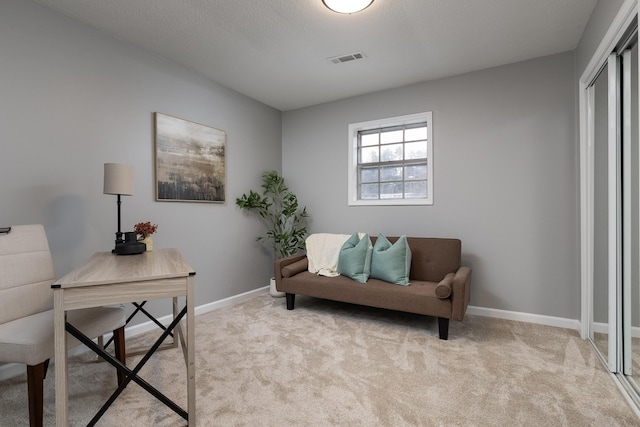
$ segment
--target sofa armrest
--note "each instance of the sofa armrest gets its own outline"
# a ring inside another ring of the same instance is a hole
[[[448,273],[442,281],[439,282],[435,289],[436,296],[441,299],[449,298],[452,292],[452,288],[455,276],[455,273]]]
[[[292,263],[287,265],[281,268],[281,276],[284,278],[292,277],[301,272],[308,270],[308,258],[304,258]]]
[[[464,318],[465,313],[470,300],[470,289],[472,270],[467,267],[461,267],[455,274],[452,284],[452,291],[451,295],[452,305],[452,319],[462,321]]]
[[[306,255],[295,255],[275,260],[274,265],[274,269],[276,284],[276,289],[280,288],[280,284],[283,277],[289,277],[287,276],[283,276],[283,271],[286,267],[303,260],[305,261],[307,260]]]

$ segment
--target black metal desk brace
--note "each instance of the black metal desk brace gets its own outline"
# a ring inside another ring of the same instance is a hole
[[[125,323],[125,328],[127,324],[128,325],[131,320],[138,312],[142,312],[144,314],[153,322],[159,327],[163,330],[168,329],[161,323],[151,314],[146,310],[142,307],[148,302],[144,301],[140,303],[132,302],[132,303],[136,308],[133,313],[128,316]],[[113,335],[103,346],[106,349],[114,339]],[[140,351],[135,353],[131,353],[129,355],[140,354]],[[175,340],[172,332],[168,334]],[[170,346],[165,348],[175,348],[175,345]]]
[[[110,354],[105,351],[103,347],[99,346],[68,322],[65,322],[65,330],[101,357],[119,370],[125,373],[126,377],[88,424],[88,426],[94,426],[119,395],[126,387],[130,381],[134,381],[144,389],[170,408],[184,419],[188,421],[188,413],[158,390],[137,375],[138,373],[167,337],[176,327],[187,312],[186,304],[185,306],[155,342],[146,354],[132,370]]]

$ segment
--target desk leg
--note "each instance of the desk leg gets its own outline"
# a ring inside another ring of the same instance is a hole
[[[187,387],[189,426],[196,426],[196,404],[195,371],[195,326],[194,303],[194,276],[190,275],[187,279],[187,293],[186,297],[187,311],[187,362],[187,376],[188,380]]]
[[[63,289],[56,289],[53,291],[54,297],[54,332],[55,378],[55,402],[56,426],[60,427],[64,427],[68,426],[68,401],[67,378],[67,357],[65,321],[64,298]]]
[[[178,315],[180,311],[179,306],[178,299],[177,297],[173,297],[173,318],[175,319]],[[171,347],[172,348],[177,348],[178,346],[178,335],[177,331],[180,330],[181,332],[181,328],[180,328],[173,331],[173,338],[172,336],[173,341]]]

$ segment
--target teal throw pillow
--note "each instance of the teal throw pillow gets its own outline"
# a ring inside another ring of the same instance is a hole
[[[405,235],[401,236],[393,245],[382,233],[380,233],[373,248],[371,271],[370,277],[382,280],[399,285],[409,285],[409,279],[411,263],[411,252]]]
[[[368,234],[366,234],[360,239],[358,233],[354,233],[343,245],[340,250],[338,259],[337,272],[361,283],[366,283],[369,277],[370,273],[373,247]]]

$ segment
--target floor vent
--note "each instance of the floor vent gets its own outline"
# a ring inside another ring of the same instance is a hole
[[[344,55],[328,58],[328,60],[334,64],[338,64],[366,58],[366,56],[361,52],[357,52],[350,54]]]

